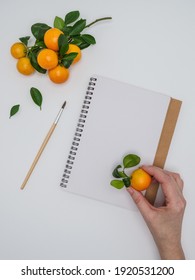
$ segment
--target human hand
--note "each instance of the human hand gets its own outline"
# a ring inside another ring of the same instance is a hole
[[[143,166],[142,168],[152,176],[156,180],[160,183],[165,197],[165,205],[157,208],[151,205],[146,199],[141,192],[136,191],[131,187],[127,188],[127,190],[130,194],[135,203],[140,211],[148,227],[151,232],[160,254],[161,259],[185,259],[181,243],[181,239],[182,223],[186,202],[182,193],[183,189],[183,182],[179,174],[163,170],[163,169],[153,166]]]

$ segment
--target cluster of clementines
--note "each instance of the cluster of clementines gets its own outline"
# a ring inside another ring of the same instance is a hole
[[[62,62],[63,57],[59,54],[59,36],[64,33],[59,29],[54,27],[47,30],[44,35],[44,44],[39,50],[36,57],[37,62],[41,69],[43,69],[47,72],[49,77],[52,82],[57,83],[62,83],[66,81],[69,77],[69,69],[70,64],[75,64],[77,62],[81,59],[81,49],[77,45],[69,43],[67,49],[65,53],[67,55],[69,54],[69,58],[70,63],[66,68]],[[31,48],[35,47],[29,47],[22,42],[15,42],[11,47],[11,53],[14,58],[18,59],[16,66],[19,72],[24,75],[30,75],[36,70],[33,66],[31,60]]]

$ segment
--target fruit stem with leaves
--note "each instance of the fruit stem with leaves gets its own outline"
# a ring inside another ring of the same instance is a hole
[[[59,46],[59,63],[63,65],[65,68],[69,68],[77,54],[76,53],[66,54],[68,47],[70,43],[78,46],[81,50],[87,48],[91,45],[96,44],[96,40],[92,35],[88,34],[81,33],[87,28],[91,26],[100,21],[107,20],[111,20],[113,17],[107,17],[99,18],[95,20],[89,24],[86,24],[86,19],[79,18],[81,13],[78,11],[72,11],[68,13],[63,18],[56,16],[53,23],[53,27],[59,29],[64,33],[60,35],[58,42]],[[28,46],[28,42],[30,38],[30,36],[23,37],[18,39],[27,47],[27,57],[29,57],[31,63],[34,68],[40,73],[45,74],[46,70],[39,66],[37,59],[38,54],[41,49],[46,48],[44,41],[44,35],[46,31],[52,28],[52,27],[44,23],[36,23],[31,26],[31,31],[36,41],[34,45]]]
[[[125,171],[126,168],[130,168],[135,166],[139,164],[141,160],[140,157],[134,154],[127,154],[123,159],[123,167],[122,169],[122,165],[116,165],[118,166],[114,169],[112,173],[113,177],[118,178],[116,179],[111,181],[110,184],[114,187],[118,189],[120,189],[124,187],[129,187],[131,183],[131,177],[126,174]]]

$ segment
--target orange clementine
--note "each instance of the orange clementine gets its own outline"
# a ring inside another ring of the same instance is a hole
[[[61,33],[62,35],[63,33],[60,29],[56,28],[52,28],[48,30],[47,30],[44,35],[44,42],[47,47],[47,48],[51,49],[55,51],[58,51],[59,49],[58,43],[58,39]]]
[[[131,186],[135,189],[139,191],[142,191],[148,188],[151,182],[151,177],[147,172],[140,168],[135,170],[134,170],[131,175]]]
[[[51,81],[58,84],[65,82],[69,77],[69,70],[63,66],[59,65],[58,66],[48,71],[48,74]]]
[[[69,44],[69,48],[67,52],[66,53],[68,54],[74,52],[78,53],[76,57],[74,58],[73,63],[73,64],[77,62],[81,59],[81,51],[79,47],[77,45],[73,44]]]
[[[40,66],[44,69],[48,70],[49,69],[55,68],[58,64],[58,56],[56,52],[50,49],[42,49],[39,53],[37,57],[37,61]]]
[[[19,58],[19,59],[16,66],[19,72],[24,75],[28,75],[32,74],[35,70],[31,64],[30,61],[31,60],[27,57],[21,57],[23,58]]]
[[[26,55],[27,50],[26,46],[22,43],[21,42],[18,42],[14,43],[11,47],[10,51],[12,56],[17,59],[22,58],[20,57],[25,57]]]

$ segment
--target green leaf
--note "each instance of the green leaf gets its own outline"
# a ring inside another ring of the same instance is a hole
[[[92,35],[87,34],[83,34],[85,35],[82,35],[82,38],[86,43],[91,44],[96,44],[96,40],[95,39]]]
[[[122,189],[124,186],[124,182],[120,180],[112,180],[110,183],[112,186],[118,189]]]
[[[122,167],[121,165],[118,165],[113,171],[112,173],[113,177],[117,178],[121,178],[121,177],[118,170],[119,168],[123,168]]]
[[[74,59],[77,55],[79,53],[73,52],[72,53],[66,54],[64,55],[61,61],[61,62],[65,68],[69,68],[72,63]]]
[[[36,23],[31,26],[31,31],[34,36],[37,40],[42,40],[44,39],[44,35],[46,31],[50,29],[51,27],[46,24],[42,23]]]
[[[140,163],[140,159],[141,161],[140,157],[134,154],[129,154],[125,156],[123,160],[124,169],[125,168],[129,168],[135,166]]]
[[[55,28],[57,28],[61,30],[63,30],[64,26],[65,28],[65,23],[63,19],[57,16],[56,16],[54,20],[54,24],[53,24]]]
[[[30,38],[30,36],[25,36],[27,37],[22,37],[18,39],[26,46],[28,45],[28,42]]]
[[[114,176],[112,177],[119,178],[123,178],[127,177],[127,176],[123,170],[122,171],[118,170],[123,167],[120,165],[118,165],[113,171],[112,175]]]
[[[30,93],[33,100],[35,104],[39,106],[41,111],[42,100],[42,96],[40,92],[37,88],[32,87],[30,90]]]
[[[76,52],[72,52],[72,53],[67,54],[63,57],[67,60],[74,60],[76,57],[78,53]]]
[[[76,36],[72,38],[71,43],[72,44],[74,44],[78,46],[83,43],[83,41],[81,37],[82,36]]]
[[[68,50],[69,46],[67,37],[63,34],[61,34],[58,39],[59,53],[62,57]]]
[[[46,70],[39,66],[38,62],[37,61],[37,57],[39,50],[36,50],[29,52],[29,55],[30,61],[33,67],[40,73],[45,74],[46,72]]]
[[[86,48],[90,46],[90,44],[84,41],[85,40],[81,37],[84,35],[79,35],[81,34],[77,35],[76,35],[71,38],[72,39],[71,44],[75,44],[75,45],[79,46],[79,47],[81,50]]]
[[[65,20],[65,24],[67,25],[71,23],[72,23],[78,19],[80,15],[79,11],[73,11],[69,12],[67,15],[66,13]]]
[[[79,46],[80,49],[82,50],[89,47],[90,45],[90,44],[83,42],[85,43],[81,43]]]
[[[122,179],[124,183],[125,186],[128,187],[130,186],[130,177],[126,177]]]
[[[73,26],[65,26],[62,31],[63,31],[63,32],[65,35],[69,35],[71,32],[73,28],[71,27]]]
[[[35,44],[35,47],[33,47],[33,48],[36,48],[36,46],[41,47],[41,48],[46,48],[46,46],[43,40],[42,40],[39,41],[39,40],[36,40],[36,44]],[[32,48],[31,49],[32,49]]]
[[[19,110],[20,105],[18,104],[19,105],[15,105],[11,108],[10,113],[10,118],[18,112]]]
[[[72,28],[72,31],[70,32],[70,36],[77,35],[81,33],[85,27],[86,25],[86,21],[85,19],[81,19],[75,23]]]

